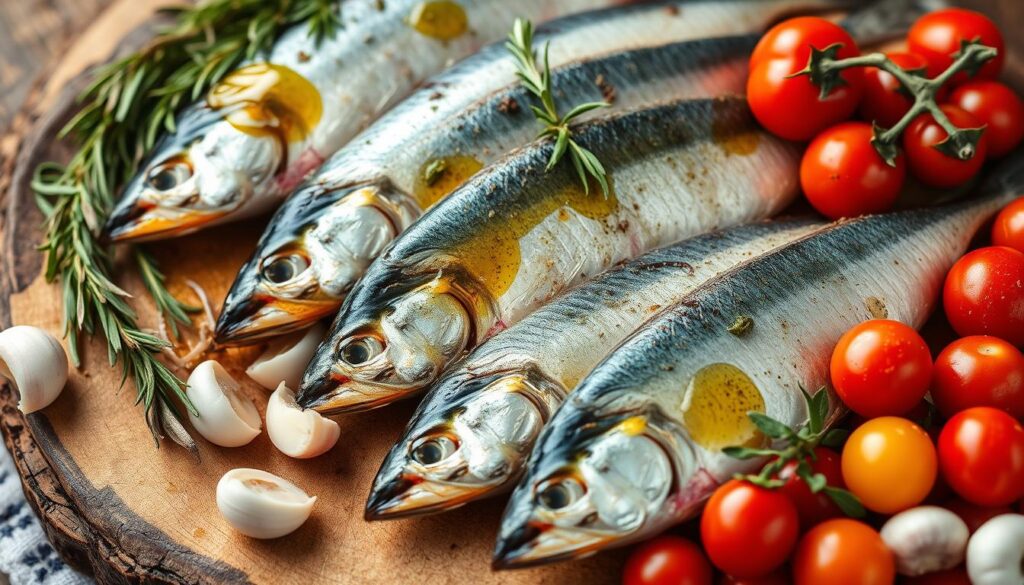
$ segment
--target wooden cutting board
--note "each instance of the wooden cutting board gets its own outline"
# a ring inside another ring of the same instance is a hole
[[[590,559],[517,572],[492,573],[489,561],[504,500],[499,499],[470,505],[445,515],[372,524],[361,519],[364,501],[379,463],[412,412],[411,403],[340,419],[343,431],[338,445],[331,453],[310,461],[294,461],[275,451],[264,433],[249,446],[225,450],[201,441],[199,462],[169,443],[156,450],[130,388],[119,390],[120,370],[109,366],[102,342],[94,340],[85,347],[83,369],[74,372],[60,400],[40,413],[23,417],[10,387],[0,387],[0,428],[14,457],[29,501],[39,514],[49,538],[70,563],[105,583],[139,582],[376,583],[615,583],[619,578],[624,552],[607,552]],[[82,86],[81,70],[118,50],[136,46],[147,38],[150,13],[164,0],[117,0],[99,17],[32,92],[9,134],[0,144],[0,328],[22,323],[40,326],[60,337],[60,293],[40,276],[41,255],[34,248],[40,240],[41,218],[28,187],[35,164],[67,155],[53,137],[74,110],[73,99]],[[223,473],[234,467],[255,467],[279,473],[319,497],[313,516],[297,533],[274,541],[257,541],[235,534],[218,515],[214,500],[214,486]],[[263,229],[261,220],[169,241],[153,247],[178,296],[196,302],[184,280],[195,279],[217,304]],[[223,351],[213,356],[246,383],[245,391],[262,406],[268,394],[241,373],[259,349]],[[1009,31],[1020,30],[1016,0],[991,0],[980,4]],[[143,323],[155,328],[157,319],[139,283],[127,269],[119,281],[140,299],[134,303]],[[1011,50],[1008,68],[1020,73],[1020,45]]]

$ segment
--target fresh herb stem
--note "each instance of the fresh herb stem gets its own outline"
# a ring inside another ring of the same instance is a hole
[[[914,100],[910,109],[895,125],[887,129],[875,126],[872,142],[879,155],[891,166],[895,166],[895,159],[898,154],[898,139],[907,128],[920,114],[929,113],[947,133],[947,138],[934,147],[948,156],[962,160],[967,160],[973,157],[984,128],[957,128],[941,110],[936,100],[937,91],[955,75],[962,71],[972,73],[998,54],[997,49],[983,45],[975,41],[965,41],[953,62],[947,69],[934,78],[929,79],[920,71],[909,71],[903,69],[882,53],[875,53],[839,60],[835,59],[841,44],[836,44],[819,51],[813,48],[807,67],[793,75],[808,75],[813,83],[819,87],[823,99],[836,87],[845,83],[839,74],[843,70],[853,67],[875,67],[890,73]]]
[[[539,99],[540,105],[530,105],[534,115],[545,126],[539,136],[555,138],[555,145],[546,167],[549,172],[568,154],[585,192],[589,194],[589,178],[593,177],[598,183],[605,198],[610,193],[606,169],[591,151],[581,146],[573,139],[570,122],[590,111],[611,106],[605,101],[583,103],[572,108],[564,116],[560,116],[553,95],[548,53],[550,44],[546,42],[542,50],[543,66],[539,67],[533,48],[533,27],[530,21],[517,18],[505,46],[516,60],[518,76],[527,90]]]
[[[103,333],[110,364],[122,361],[123,381],[132,380],[156,444],[165,433],[174,441],[192,450],[196,447],[181,424],[175,397],[195,412],[183,391],[184,383],[156,356],[169,344],[139,326],[137,314],[127,302],[132,297],[114,283],[113,251],[98,238],[100,230],[113,205],[115,193],[134,174],[143,155],[153,147],[160,133],[175,131],[175,117],[186,104],[200,97],[239,64],[268,50],[287,27],[305,21],[312,36],[319,40],[330,35],[340,26],[339,3],[334,0],[209,0],[193,6],[163,11],[173,16],[175,22],[137,52],[95,69],[92,82],[81,95],[79,112],[59,133],[78,147],[66,165],[45,162],[37,168],[32,185],[38,205],[46,216],[44,240],[39,249],[45,254],[46,281],[60,283],[64,304],[64,330],[75,366],[80,366],[80,334]],[[175,336],[179,326],[190,323],[188,313],[195,310],[172,296],[152,256],[137,247],[130,252],[141,279],[159,311],[167,317]]]

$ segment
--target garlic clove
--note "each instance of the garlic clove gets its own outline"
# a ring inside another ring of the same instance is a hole
[[[282,381],[290,388],[297,388],[305,369],[326,333],[326,327],[321,323],[317,323],[306,332],[287,336],[273,342],[266,349],[246,370],[247,375],[266,389],[274,391]]]
[[[968,543],[966,559],[968,575],[973,585],[1000,585],[1024,583],[1024,515],[1016,514],[1003,514],[990,519],[975,532]]]
[[[250,443],[261,431],[261,422],[259,412],[252,400],[239,394],[240,386],[220,364],[213,360],[208,360],[198,365],[188,378],[186,394],[198,412],[199,416],[189,411],[188,416],[193,426],[204,438],[217,445],[225,447],[237,447]]]
[[[953,512],[936,506],[919,506],[899,513],[891,517],[880,530],[881,537],[895,557],[897,572],[909,576],[915,576],[955,567],[963,561],[968,541],[969,531],[965,522]]]
[[[15,326],[0,332],[0,378],[8,379],[19,394],[19,409],[26,414],[41,410],[53,402],[62,391],[67,382],[69,369],[67,356],[59,341],[44,330],[31,326]]]
[[[340,435],[340,426],[334,421],[319,414],[312,410],[303,410],[297,404],[293,392],[282,382],[270,397],[266,412],[267,431],[272,442],[280,451],[289,456],[297,458],[312,458],[327,452],[336,444]]]
[[[264,471],[239,467],[227,472],[218,483],[216,490],[216,500],[219,511],[232,527],[245,535],[259,539],[270,539],[284,536],[296,530],[308,519],[316,499],[289,481]]]

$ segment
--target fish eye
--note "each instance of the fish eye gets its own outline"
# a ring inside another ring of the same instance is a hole
[[[164,192],[175,188],[189,179],[192,174],[192,170],[189,164],[182,160],[178,159],[171,159],[154,167],[147,177],[147,185],[154,190]]]
[[[383,346],[379,340],[371,336],[365,336],[352,339],[340,347],[339,352],[339,356],[342,361],[351,366],[356,366],[367,362],[378,356],[383,350]]]
[[[550,510],[557,510],[565,508],[575,503],[584,495],[585,491],[584,487],[576,480],[572,478],[564,477],[546,481],[542,484],[537,491],[536,500],[542,506]]]
[[[309,262],[305,257],[294,254],[274,256],[269,261],[264,264],[262,271],[263,278],[272,283],[277,284],[282,284],[291,280],[306,270],[309,266]]]
[[[458,450],[458,445],[453,439],[445,435],[429,435],[418,440],[413,446],[411,450],[411,456],[418,463],[426,466],[433,465],[445,460]]]

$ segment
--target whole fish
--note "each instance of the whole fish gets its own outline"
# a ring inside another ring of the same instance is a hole
[[[269,51],[241,65],[177,118],[176,127],[160,139],[145,164],[127,186],[105,227],[105,236],[114,241],[147,240],[171,237],[267,211],[377,116],[403,98],[421,82],[453,62],[504,36],[516,17],[545,20],[572,13],[615,5],[623,0],[399,0],[348,0],[339,3],[341,27],[318,44],[303,22],[286,31]]]
[[[568,394],[603,357],[662,307],[675,303],[707,279],[750,258],[802,236],[821,226],[820,222],[805,219],[753,224],[715,232],[645,254],[569,291],[534,312],[515,325],[487,340],[437,382],[420,405],[401,440],[393,447],[378,473],[366,509],[367,519],[384,519],[446,510],[483,497],[503,492],[518,478],[540,430]]]
[[[303,377],[297,402],[327,414],[376,407],[410,395],[430,384],[455,358],[517,321],[564,290],[621,261],[689,236],[772,216],[792,200],[797,192],[799,148],[769,135],[756,126],[742,97],[670,102],[581,124],[574,133],[581,145],[592,150],[608,169],[612,188],[605,198],[595,184],[588,195],[568,161],[549,172],[544,171],[554,145],[544,139],[518,150],[488,168],[429,211],[388,248],[353,289]]]
[[[932,310],[948,269],[966,249],[979,226],[1024,188],[1024,151],[1018,151],[987,183],[980,196],[964,203],[837,222],[749,261],[707,282],[645,325],[613,352],[580,383],[543,431],[503,519],[494,560],[495,567],[510,568],[575,557],[648,537],[695,514],[712,491],[735,473],[753,472],[764,461],[731,459],[720,450],[729,445],[763,446],[767,442],[747,418],[747,411],[758,411],[794,427],[808,417],[800,387],[814,390],[827,385],[830,354],[841,335],[857,323],[883,315],[919,328]],[[737,336],[727,330],[738,317],[752,325],[745,335]],[[832,399],[833,419],[839,401]]]
[[[491,45],[436,77],[343,148],[282,206],[266,229],[252,257],[242,267],[223,305],[216,332],[218,344],[248,343],[300,329],[325,316],[336,313],[346,293],[385,246],[432,205],[466,181],[473,174],[512,149],[534,140],[540,127],[530,112],[532,97],[518,81],[513,58],[501,43]],[[717,3],[682,0],[611,8],[562,18],[541,27],[535,32],[535,47],[548,43],[553,86],[566,105],[608,99],[614,109],[625,110],[672,98],[704,97],[744,91],[747,59],[759,35],[691,40],[695,37],[761,30],[783,14],[802,9],[841,6],[834,0],[732,0]]]

